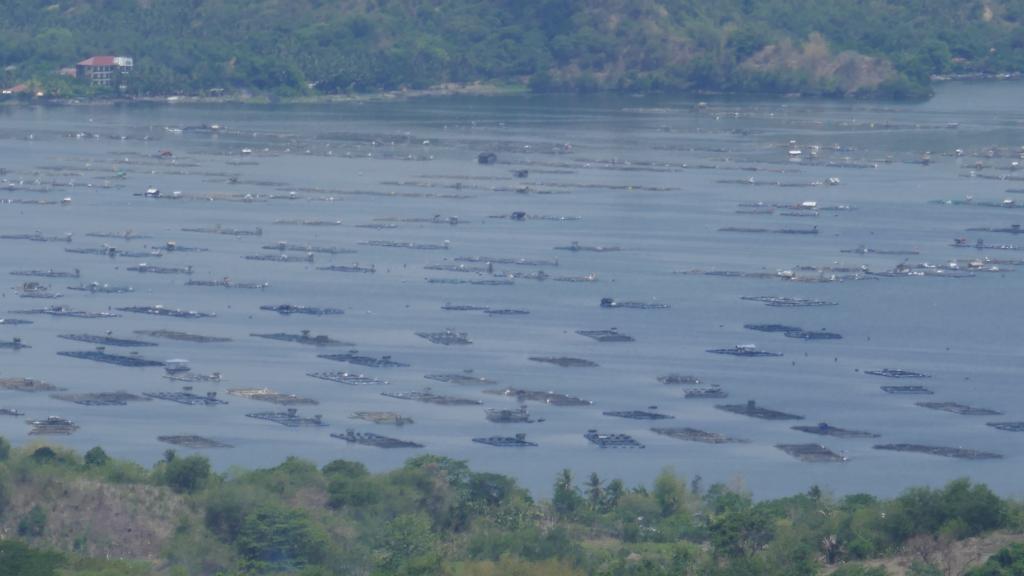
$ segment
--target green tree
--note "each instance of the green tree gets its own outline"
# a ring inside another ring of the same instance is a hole
[[[20,519],[17,527],[17,531],[20,536],[34,538],[41,537],[46,527],[47,515],[37,503]]]
[[[91,467],[101,467],[106,465],[110,459],[106,452],[100,447],[98,446],[91,449],[85,454],[84,459],[86,466]]]
[[[1024,545],[1020,544],[1014,544],[1002,549],[988,559],[984,565],[977,567],[967,572],[965,576],[1019,576],[1024,575]]]
[[[655,481],[654,490],[654,496],[660,508],[662,516],[670,516],[682,509],[685,504],[686,498],[686,485],[684,480],[678,477],[672,469],[667,467],[660,472]]]
[[[263,504],[247,514],[238,533],[236,546],[248,569],[254,571],[286,571],[310,565],[322,564],[327,558],[329,550],[329,541],[325,532],[313,523],[307,514],[298,510]]]
[[[59,569],[67,563],[64,556],[56,552],[33,550],[26,545],[15,540],[0,540],[0,576],[56,576]]]
[[[570,517],[578,511],[582,503],[582,497],[580,496],[578,488],[574,485],[572,472],[568,469],[564,469],[559,475],[555,483],[554,492],[552,503],[555,513],[562,517]]]
[[[592,472],[586,484],[585,490],[585,494],[591,510],[595,511],[599,511],[604,507],[605,499],[605,495],[601,480],[596,472]]]
[[[194,493],[204,486],[210,475],[210,464],[207,458],[197,455],[193,455],[183,458],[173,458],[165,464],[164,475],[165,482],[176,492],[183,493]]]

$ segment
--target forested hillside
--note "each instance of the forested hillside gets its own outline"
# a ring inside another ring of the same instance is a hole
[[[171,449],[151,468],[112,459],[99,447],[81,455],[43,444],[14,449],[0,438],[0,576],[295,575],[602,576],[881,576],[907,573],[922,576],[1018,576],[1024,563],[1024,510],[1019,502],[1001,499],[985,487],[961,479],[938,489],[916,488],[888,501],[864,493],[836,498],[815,487],[792,497],[756,502],[739,483],[705,485],[698,475],[687,479],[668,469],[645,485],[631,486],[612,478],[575,478],[567,470],[554,479],[551,501],[536,501],[511,478],[470,470],[463,462],[429,455],[412,458],[397,470],[373,475],[359,462],[337,460],[319,468],[310,462],[290,458],[275,468],[214,473],[204,457],[178,455]]]
[[[973,72],[1000,73],[1024,69],[1024,0],[121,0],[1,0],[0,57],[5,84],[34,79],[52,92],[83,92],[82,86],[56,76],[56,71],[94,54],[115,54],[135,57],[132,94],[197,94],[209,89],[248,90],[284,95],[365,92],[478,81],[528,85],[536,91],[717,91],[915,97],[929,94],[930,75]]]

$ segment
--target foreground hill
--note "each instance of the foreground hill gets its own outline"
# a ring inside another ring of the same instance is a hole
[[[135,57],[133,93],[198,93],[208,89],[251,90],[286,95],[421,88],[442,83],[482,82],[527,84],[535,90],[719,91],[910,97],[927,96],[931,76],[952,73],[1003,73],[1024,69],[1024,3],[1016,0],[588,0],[67,0],[50,3],[37,0],[0,0],[0,62],[6,83],[35,79],[53,91],[82,91],[81,86],[58,79],[54,71],[94,54],[121,54]]]
[[[109,458],[99,447],[81,455],[41,444],[14,450],[0,438],[0,576],[89,576],[302,574],[308,576],[353,574],[487,576],[511,575],[702,576],[812,576],[883,576],[887,574],[998,576],[1023,573],[1024,509],[1018,502],[1000,499],[985,487],[959,479],[940,489],[915,488],[890,501],[863,494],[834,498],[813,486],[806,494],[757,503],[739,486],[703,485],[698,475],[689,482],[666,469],[648,486],[631,487],[593,475],[579,483],[566,470],[555,480],[552,500],[536,501],[509,477],[471,471],[464,463],[443,457],[419,456],[393,472],[371,475],[361,463],[337,460],[321,468],[293,458],[274,468],[213,473],[205,457],[177,455],[172,449],[150,469]]]

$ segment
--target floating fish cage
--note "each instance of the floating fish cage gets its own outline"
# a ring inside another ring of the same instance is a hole
[[[379,424],[401,426],[413,423],[413,419],[395,412],[379,411],[360,411],[354,413],[350,418],[363,420]]]
[[[18,377],[14,378],[0,378],[0,390],[6,390],[22,392],[47,392],[65,390],[44,381],[30,378],[23,378]]]
[[[804,462],[822,463],[831,462],[846,462],[847,458],[836,453],[824,446],[819,444],[807,443],[809,444],[779,444],[775,447],[798,459]]]
[[[120,338],[107,335],[79,334],[63,334],[58,336],[59,338],[105,346],[126,347],[147,347],[158,346],[154,343],[140,340]]]
[[[536,447],[538,444],[526,440],[526,434],[519,433],[514,436],[509,437],[505,436],[494,436],[473,438],[472,441],[478,443],[498,447]]]
[[[193,343],[219,343],[230,342],[232,338],[202,335],[170,330],[137,330],[132,332],[139,335]]]
[[[903,443],[893,444],[876,445],[872,448],[879,450],[919,453],[945,457],[972,460],[999,459],[1004,457],[1000,454],[978,450],[955,447],[948,447]]]
[[[208,318],[216,316],[214,313],[206,313],[189,310],[175,309],[167,308],[161,305],[154,305],[150,306],[133,306],[117,308],[118,311],[167,317],[190,319]]]
[[[339,354],[318,355],[319,358],[340,362],[346,362],[352,364],[378,368],[399,368],[408,367],[411,365],[393,360],[390,355],[385,355],[379,358],[375,357],[360,355],[354,351],[349,353]]]
[[[890,378],[930,378],[930,375],[914,371],[899,369],[892,369],[887,368],[879,370],[873,370],[865,371],[866,374]]]
[[[759,302],[772,307],[814,307],[837,306],[837,302],[814,299],[770,296],[756,296],[752,297],[740,297],[743,300]]]
[[[787,413],[758,406],[755,401],[751,400],[744,404],[722,405],[715,405],[717,409],[741,415],[768,420],[802,420],[802,416]]]
[[[316,400],[302,397],[292,394],[286,394],[277,392],[268,388],[243,388],[239,389],[229,389],[228,393],[232,395],[253,400],[268,402],[285,406],[302,405],[316,405],[320,403]]]
[[[293,305],[287,304],[281,305],[266,305],[260,306],[260,310],[275,312],[282,315],[301,314],[318,316],[333,315],[343,315],[345,310],[334,308],[325,308]]]
[[[552,364],[558,366],[567,368],[598,367],[597,363],[590,360],[568,357],[529,357],[529,360],[536,362]]]
[[[448,346],[451,345],[468,345],[473,343],[466,332],[458,332],[451,329],[447,329],[439,332],[416,332],[415,335],[428,341],[435,344]]]
[[[645,309],[646,310],[662,310],[671,308],[669,304],[642,302],[618,301],[609,297],[601,298],[600,307],[605,308]]]
[[[433,404],[449,406],[460,406],[481,405],[481,401],[457,397],[437,394],[428,389],[418,392],[384,392],[380,394],[383,396],[405,400],[410,400]]]
[[[488,421],[496,423],[531,423],[535,421],[531,418],[525,405],[521,405],[518,409],[485,409],[485,416]]]
[[[295,408],[289,408],[284,412],[259,412],[246,414],[246,416],[251,418],[265,420],[289,427],[323,427],[328,425],[322,421],[322,415],[315,415],[312,417],[306,417],[300,416]]]
[[[163,367],[165,362],[152,360],[133,355],[125,355],[111,354],[101,350],[94,350],[92,351],[65,351],[57,352],[58,355],[62,356],[105,363],[126,367]]]
[[[935,393],[932,390],[922,385],[890,385],[888,386],[881,386],[880,389],[888,394],[901,395],[931,395]]]
[[[125,406],[130,402],[149,401],[149,398],[122,391],[116,392],[72,394],[56,394],[51,397],[56,399],[86,406]]]
[[[748,442],[745,440],[729,437],[721,434],[687,427],[679,427],[677,428],[651,428],[651,431],[674,439],[712,444],[741,443]]]
[[[250,336],[287,342],[318,346],[352,346],[353,343],[336,340],[324,335],[312,335],[309,330],[304,330],[299,334],[281,333],[271,333],[265,334],[251,333]]]
[[[368,446],[387,449],[402,448],[421,448],[424,446],[418,443],[385,436],[369,432],[359,432],[349,429],[343,434],[331,434],[331,436],[351,443]]]
[[[782,357],[783,353],[777,353],[761,350],[753,345],[738,345],[731,348],[709,349],[705,351],[713,354],[728,355],[739,357]]]
[[[307,373],[307,376],[319,379],[343,384],[356,386],[369,385],[386,385],[391,383],[386,380],[373,377],[363,374],[340,371],[332,371],[330,372],[321,372]]]
[[[632,410],[628,411],[606,411],[601,414],[607,416],[624,418],[638,420],[653,420],[674,419],[674,416],[649,411]]]
[[[799,431],[818,435],[842,438],[878,438],[880,435],[870,432],[844,429],[821,422],[816,425],[810,426],[793,426],[792,429]]]
[[[984,416],[1001,415],[1002,413],[998,411],[990,409],[973,407],[955,402],[917,402],[917,406],[934,410],[943,411],[961,415],[974,416]]]
[[[601,448],[644,448],[645,446],[627,434],[615,434],[601,433],[593,428],[583,435],[588,440]]]
[[[195,449],[229,448],[233,447],[232,445],[208,438],[195,435],[171,435],[167,436],[158,436],[158,441],[178,446]]]
[[[592,405],[592,401],[573,396],[549,391],[542,391],[508,388],[501,390],[493,390],[485,391],[485,393],[515,397],[519,402],[528,401],[535,401],[556,406],[587,406]]]
[[[214,406],[227,404],[227,402],[219,399],[216,392],[209,392],[204,395],[192,393],[190,385],[181,391],[175,392],[144,393],[144,395],[150,398],[170,401],[182,404],[197,406]]]
[[[475,375],[470,371],[461,373],[428,374],[423,377],[429,380],[458,385],[494,385],[499,382],[485,377]]]
[[[657,377],[658,382],[665,385],[700,385],[704,382],[699,378],[695,376],[676,373],[671,373]]]
[[[606,330],[577,330],[576,334],[587,337],[599,342],[610,343],[632,342],[636,340],[633,337],[623,334],[614,328]]]

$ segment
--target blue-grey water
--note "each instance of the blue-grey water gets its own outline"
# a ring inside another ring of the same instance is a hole
[[[1021,496],[1024,434],[993,430],[986,421],[1022,421],[1022,274],[1013,263],[969,278],[908,277],[819,283],[682,274],[693,269],[774,272],[801,266],[867,266],[872,270],[977,257],[1024,258],[1024,252],[951,248],[955,236],[997,244],[1019,243],[1013,234],[965,232],[970,227],[1005,227],[1024,220],[1016,208],[929,204],[934,199],[1024,200],[1015,167],[1024,143],[1023,83],[944,85],[930,102],[918,104],[768,100],[696,100],[648,97],[460,97],[295,106],[193,105],[18,107],[0,109],[0,234],[74,234],[72,243],[0,240],[0,317],[32,319],[32,325],[0,326],[0,340],[20,336],[31,349],[0,351],[0,378],[35,377],[75,392],[160,392],[180,389],[157,368],[126,368],[56,355],[93,346],[56,337],[71,332],[134,337],[133,330],[166,329],[233,338],[229,343],[202,344],[152,339],[159,347],[137,349],[147,359],[187,358],[195,373],[223,372],[222,384],[195,384],[196,392],[218,391],[229,404],[207,408],[157,400],[114,407],[83,406],[32,393],[0,390],[0,407],[23,410],[25,417],[0,417],[0,434],[20,445],[52,441],[81,450],[100,444],[114,455],[151,465],[169,448],[157,436],[196,433],[235,446],[204,451],[218,468],[272,466],[291,454],[322,464],[337,458],[360,460],[376,471],[395,468],[412,455],[428,452],[467,460],[473,468],[509,474],[544,495],[560,468],[647,484],[664,466],[709,482],[741,482],[761,498],[789,494],[817,484],[839,493],[863,491],[890,496],[909,486],[969,476],[1007,495]],[[431,382],[424,374],[468,370],[500,382],[497,386],[562,392],[594,401],[587,408],[528,404],[539,423],[512,425],[485,421],[483,407],[516,407],[516,399],[484,394],[481,387]],[[484,275],[423,269],[469,256],[554,260],[557,268],[494,264],[495,271],[598,277],[595,283],[518,279],[508,286],[427,283],[427,278],[485,279]],[[300,414],[321,414],[329,427],[292,429],[244,416],[279,407],[226,394],[236,387],[266,387],[320,401]],[[410,363],[410,368],[363,368],[316,358],[318,353],[343,351],[249,337],[253,333],[303,330],[356,343],[359,351]],[[155,304],[214,313],[204,320],[126,314],[106,320],[10,314],[57,304],[87,311]],[[349,248],[354,254],[316,254],[312,264],[244,260],[277,241]],[[974,461],[874,450],[873,444],[902,442],[970,448],[1000,453],[1003,459]],[[136,274],[125,267],[139,264],[194,267],[193,279],[270,283],[264,291],[186,286],[187,275]],[[139,250],[171,241],[209,251],[168,253],[157,259],[68,254],[64,249],[102,246]],[[419,441],[423,450],[389,450],[352,445],[329,436],[348,428]],[[655,377],[672,372],[691,374],[730,393],[726,400],[683,399],[683,387],[661,385]],[[736,213],[741,203],[798,204],[852,207],[811,217]],[[842,340],[804,341],[744,329],[743,324],[771,322],[842,333]],[[484,406],[439,406],[383,397],[381,391],[417,391],[428,385],[436,392],[481,400]],[[716,446],[652,434],[650,426],[689,426],[751,441]],[[764,421],[724,412],[714,405],[749,401],[804,416],[805,422]],[[820,442],[849,459],[842,463],[804,463],[775,448],[775,444]],[[362,372],[392,381],[385,387],[340,385],[305,376],[326,369]],[[81,427],[71,436],[30,436],[26,418],[69,417]],[[818,437],[789,429],[818,422],[881,434],[878,440]],[[633,435],[645,449],[604,451],[583,438],[588,429]],[[831,307],[772,309],[742,296],[787,296],[834,301]],[[395,410],[416,420],[400,429],[349,419],[356,410]],[[284,316],[260,310],[260,305],[285,304],[344,308],[344,316]],[[1002,416],[964,416],[916,407],[918,401],[949,401],[1002,411]],[[538,448],[495,448],[471,442],[472,437],[526,433]],[[734,358],[704,351],[748,343],[785,355],[780,358]],[[449,328],[469,333],[471,346],[439,346],[414,335]],[[501,316],[442,310],[448,302],[530,310],[529,315]],[[651,407],[676,419],[651,422],[602,416],[602,411]],[[36,279],[9,275],[13,270],[80,268],[81,279]],[[91,281],[133,286],[131,294],[91,294],[66,290],[66,286]],[[15,287],[34,279],[63,294],[57,301],[20,298]],[[818,235],[721,233],[726,227],[819,228]],[[181,228],[217,226],[264,230],[261,238],[189,233]],[[666,310],[601,309],[601,297],[669,304]],[[534,355],[588,358],[600,367],[563,368],[527,360]],[[930,373],[926,381],[896,381],[863,374],[884,367]],[[600,344],[575,332],[614,327],[636,341]],[[934,396],[888,396],[880,385],[928,385]],[[374,240],[450,245],[448,250],[415,250],[362,244]],[[621,251],[598,253],[554,250],[571,243],[622,247]],[[841,253],[861,245],[880,250],[918,250],[912,256]],[[316,266],[374,265],[373,275],[316,270]],[[85,236],[127,230],[153,237],[128,241]],[[152,186],[180,199],[153,199],[139,196]],[[342,221],[340,227],[286,224],[304,220]],[[512,212],[574,219],[507,219]],[[477,164],[477,153],[495,151],[497,164]],[[790,160],[791,139],[804,159]],[[222,130],[189,130],[205,124]]]

